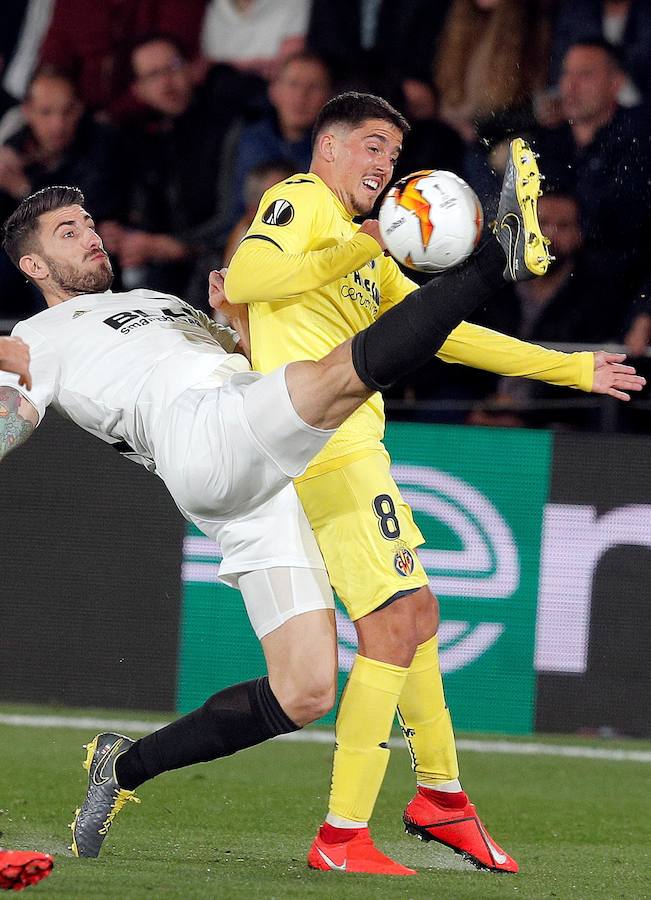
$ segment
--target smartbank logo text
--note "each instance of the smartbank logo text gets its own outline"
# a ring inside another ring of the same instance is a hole
[[[509,625],[506,607],[503,621],[485,620],[481,616],[482,601],[512,598],[520,583],[522,568],[520,554],[512,528],[490,499],[466,480],[431,467],[397,464],[392,470],[404,496],[416,513],[434,519],[453,536],[454,549],[425,547],[419,551],[434,593],[443,598],[469,598],[472,619],[445,619],[439,630],[442,671],[452,673],[472,664],[497,644]],[[583,673],[587,667],[593,582],[598,567],[608,552],[619,545],[651,547],[651,504],[628,504],[599,515],[594,505],[549,503],[545,504],[542,527],[535,643],[535,668],[542,672]],[[220,556],[218,549],[208,538],[187,535],[184,547],[183,581],[187,583],[216,583]],[[343,614],[337,613],[341,670],[350,670],[356,650],[355,628]],[[522,488],[515,483],[512,488],[516,492]]]

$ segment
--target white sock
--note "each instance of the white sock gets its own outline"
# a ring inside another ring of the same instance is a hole
[[[360,829],[368,827],[368,822],[359,822],[339,817],[329,812],[327,813],[325,821],[333,827],[344,829]]]
[[[450,781],[441,783],[436,785],[424,784],[417,782],[417,787],[424,787],[433,790],[453,793],[462,791],[463,789],[458,778]]]

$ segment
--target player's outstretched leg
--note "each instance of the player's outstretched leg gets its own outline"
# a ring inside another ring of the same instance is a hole
[[[550,242],[542,233],[537,214],[537,201],[542,192],[541,187],[542,176],[537,165],[536,155],[526,141],[521,138],[515,138],[510,142],[508,159],[501,192],[497,217],[492,229],[508,260],[504,271],[504,279],[512,281],[528,280],[545,274],[552,258],[547,250]]]
[[[497,872],[518,873],[518,865],[490,836],[477,814],[475,807],[462,791],[451,795],[419,786],[415,796],[408,805],[403,816],[406,832],[425,841],[436,841],[449,847],[480,869]]]
[[[73,835],[71,849],[76,857],[97,857],[115,817],[128,801],[141,802],[132,791],[121,788],[115,775],[115,764],[119,755],[127,751],[135,742],[131,739],[122,735],[108,732],[99,734],[88,744],[83,746],[88,751],[82,766],[88,771],[88,786],[86,796],[81,807],[76,810],[74,819],[70,826]]]
[[[0,889],[7,890],[19,891],[44,879],[51,873],[55,861],[49,854],[33,851],[13,851],[0,848]]]

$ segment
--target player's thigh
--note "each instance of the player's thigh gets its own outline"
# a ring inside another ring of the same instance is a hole
[[[304,421],[294,407],[286,382],[286,365],[262,377],[255,377],[255,373],[239,375],[232,379],[233,390],[243,384],[243,413],[253,439],[280,471],[293,478],[303,473],[312,458],[318,454],[335,432],[315,427]]]
[[[245,573],[239,577],[239,584],[251,623],[261,640],[272,690],[282,707],[295,722],[302,725],[319,718],[332,708],[336,695],[337,673],[337,642],[332,591],[325,570],[287,567],[274,567]]]
[[[284,567],[321,571],[327,587],[325,565],[314,535],[293,485],[290,481],[284,488],[252,508],[224,519],[196,516],[182,508],[184,515],[204,533],[218,544],[222,557],[219,572],[220,580],[232,587],[240,587],[238,581],[241,576],[257,570],[270,570]],[[296,613],[295,606],[281,607],[276,604],[267,606],[264,616],[263,609],[250,609],[249,613],[256,612],[255,619],[252,623],[259,639]],[[330,587],[326,592],[320,589],[320,595],[310,591],[310,603],[330,608],[334,606]],[[317,604],[315,596],[326,597]]]
[[[333,609],[317,609],[294,616],[278,628],[266,635],[261,641],[267,665],[271,686],[284,708],[307,709],[311,714],[305,718],[312,720],[328,712],[335,703],[338,670],[336,625]]]
[[[297,491],[324,558],[333,587],[347,609],[351,619],[356,620],[403,593],[427,585],[428,580],[414,549],[423,542],[423,538],[390,473],[388,456],[382,452],[376,452],[351,462],[345,466],[298,483]]]
[[[282,368],[265,376],[255,373],[237,374],[219,388],[190,388],[176,399],[167,413],[156,440],[156,458],[158,470],[180,508],[194,516],[207,519],[222,519],[250,511],[282,489],[303,470],[330,438],[331,432],[316,429],[303,422],[293,408]]]
[[[270,565],[238,575],[237,585],[242,594],[249,619],[258,639],[262,641],[264,646],[275,646],[282,641],[288,641],[287,635],[300,634],[308,615],[312,612],[334,614],[334,600],[327,573],[324,569],[281,565],[274,565],[278,560],[269,559]],[[309,642],[303,639],[287,655],[285,662],[290,668],[290,660],[309,659]],[[309,633],[310,637],[318,633],[315,625]],[[294,619],[296,624],[286,627]],[[330,644],[330,636],[325,643]]]
[[[252,435],[244,416],[242,392],[226,386],[217,389],[203,390],[189,389],[175,400],[167,414],[156,443],[157,469],[177,504],[185,514],[193,518],[222,521],[251,511],[287,486],[291,481],[267,455]]]

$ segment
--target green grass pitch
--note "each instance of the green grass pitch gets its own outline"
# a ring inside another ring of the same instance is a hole
[[[66,728],[37,728],[0,725],[0,846],[44,850],[56,855],[54,874],[29,892],[61,898],[279,898],[435,898],[449,900],[480,898],[587,898],[643,898],[651,896],[649,812],[651,764],[638,762],[461,752],[462,779],[493,836],[519,861],[521,872],[517,877],[478,872],[448,850],[404,836],[400,814],[412,791],[413,779],[405,750],[394,751],[372,825],[377,845],[402,862],[420,869],[417,877],[402,878],[311,872],[305,865],[305,854],[326,807],[331,757],[329,745],[274,742],[228,759],[167,774],[139,789],[142,805],[129,804],[118,817],[99,860],[76,860],[69,855],[67,825],[85,790],[82,743],[95,733]]]

